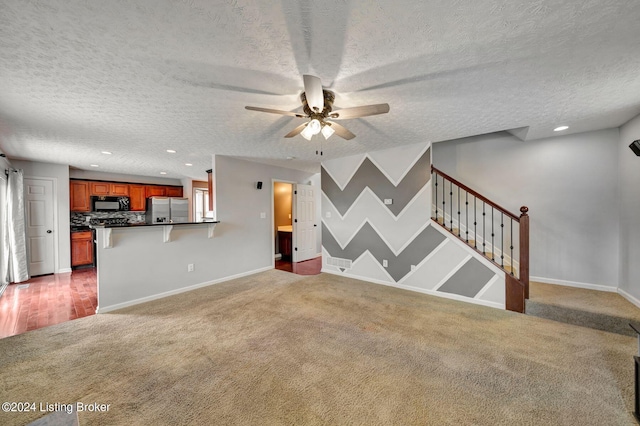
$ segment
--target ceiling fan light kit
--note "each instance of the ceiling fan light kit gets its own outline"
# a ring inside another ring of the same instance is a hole
[[[331,91],[323,89],[319,78],[311,75],[303,75],[304,91],[299,95],[302,103],[304,114],[259,107],[246,106],[245,109],[256,111],[309,119],[309,121],[297,127],[288,133],[284,138],[290,138],[299,134],[306,139],[310,141],[313,136],[321,132],[326,140],[334,134],[346,140],[354,139],[355,135],[343,126],[328,120],[341,120],[357,118],[387,113],[390,109],[388,103],[348,108],[332,111],[335,94]]]

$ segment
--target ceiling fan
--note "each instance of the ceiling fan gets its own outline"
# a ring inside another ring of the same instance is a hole
[[[343,126],[330,120],[341,120],[357,118],[387,113],[391,109],[387,103],[348,108],[332,111],[335,94],[331,91],[322,89],[320,78],[310,75],[303,75],[304,85],[304,91],[300,95],[304,113],[299,113],[260,107],[244,106],[248,110],[257,111],[308,119],[308,121],[300,125],[283,137],[290,138],[300,134],[309,141],[315,135],[321,132],[326,140],[334,133],[346,140],[354,139],[355,135]]]

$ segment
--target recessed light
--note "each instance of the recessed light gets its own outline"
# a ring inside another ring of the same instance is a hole
[[[560,126],[556,128],[553,130],[556,132],[567,130],[570,127],[568,126]]]
[[[103,151],[100,153],[107,155],[111,155],[112,153],[108,151]]]
[[[160,173],[160,174],[165,175],[168,173],[163,171],[161,172]]]
[[[97,167],[96,168],[100,166],[96,164],[92,164],[89,166],[93,167]]]
[[[185,163],[185,166],[193,166],[193,164],[191,163]]]
[[[176,151],[171,149],[167,149],[166,152],[169,153],[176,153]]]

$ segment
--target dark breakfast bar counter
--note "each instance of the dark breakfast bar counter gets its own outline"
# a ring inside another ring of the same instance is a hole
[[[176,226],[197,225],[201,225],[205,224],[210,225],[214,225],[219,223],[219,221],[202,221],[200,222],[163,222],[148,224],[150,223],[137,223],[115,224],[106,224],[102,225],[98,224],[91,225],[91,228],[99,229],[100,228],[134,228],[150,226]]]

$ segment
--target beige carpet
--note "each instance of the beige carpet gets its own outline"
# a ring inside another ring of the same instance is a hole
[[[198,424],[339,424],[614,425],[633,424],[633,361],[636,345],[634,338],[328,275],[301,276],[275,270],[107,314],[93,316],[0,340],[0,401],[111,403],[108,413],[79,413],[80,424],[131,425]],[[0,414],[0,424],[25,424],[45,414],[39,413]]]
[[[629,327],[630,322],[640,327],[640,309],[617,293],[592,290],[565,286],[530,282],[530,298],[527,302],[526,309],[527,314],[562,322],[635,337],[638,335]]]

